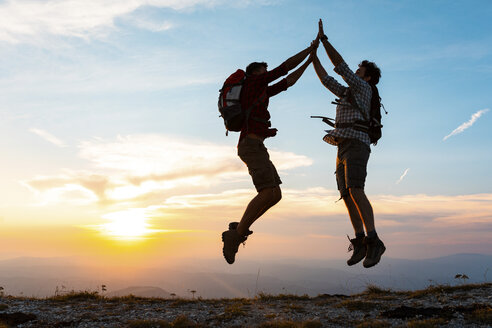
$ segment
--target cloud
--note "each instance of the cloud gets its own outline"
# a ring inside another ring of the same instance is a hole
[[[425,218],[425,225],[439,226],[447,228],[454,225],[463,226],[475,223],[492,222],[492,194],[479,194],[450,196],[417,194],[418,195],[405,195],[401,196],[385,195],[378,195],[371,198],[375,213],[383,217],[406,216]],[[404,222],[408,225],[412,222]]]
[[[16,95],[24,95],[27,91],[35,97],[40,94],[63,98],[69,95],[130,93],[160,91],[168,89],[174,90],[191,86],[204,85],[217,85],[222,76],[212,69],[205,69],[196,62],[196,54],[168,47],[165,49],[153,50],[123,58],[96,58],[93,54],[79,53],[73,50],[64,50],[60,53],[57,49],[57,55],[35,52],[20,62],[24,64],[13,68],[9,68],[10,72],[5,75],[0,75],[0,88],[13,99],[17,99]],[[8,116],[22,118],[17,111]],[[79,103],[72,103],[71,108],[81,107]],[[22,104],[29,102],[30,98],[24,97]],[[16,56],[19,52],[12,52],[11,56]],[[181,65],[176,65],[176,61],[182,61]],[[23,114],[24,118],[29,118],[29,114]],[[5,56],[5,61],[11,57]]]
[[[66,186],[76,186],[92,195],[91,200],[103,203],[107,202],[128,201],[146,202],[147,194],[154,203],[156,193],[184,189],[196,190],[213,186],[219,186],[225,182],[243,180],[248,178],[247,168],[238,158],[234,147],[221,145],[195,140],[183,140],[171,136],[146,134],[141,135],[118,136],[115,140],[95,139],[79,143],[79,157],[89,162],[91,169],[80,171],[66,170],[55,176],[37,176],[22,183],[38,194],[51,193],[49,199],[54,201],[52,190],[57,190],[59,196],[63,190],[72,191]],[[304,156],[289,152],[271,151],[272,160],[276,163],[279,170],[290,170],[312,164],[312,160]],[[66,197],[62,197],[66,202]]]
[[[160,32],[169,30],[175,27],[175,24],[167,21],[160,20],[156,20],[149,17],[132,16],[125,19],[124,21],[138,28],[146,30],[153,32]]]
[[[68,170],[64,170],[64,173],[54,176],[38,176],[32,179],[22,182],[22,184],[26,186],[34,192],[39,195],[43,194],[49,197],[43,197],[44,199],[43,203],[52,201],[54,202],[58,202],[62,200],[66,201],[66,198],[58,199],[54,197],[52,191],[56,189],[55,195],[62,197],[65,192],[70,193],[74,186],[77,186],[78,190],[84,191],[83,197],[73,197],[75,202],[83,203],[87,203],[106,200],[106,190],[113,188],[116,186],[114,181],[110,181],[109,177],[101,174],[97,174],[87,171],[82,171],[76,172]]]
[[[39,136],[45,140],[59,147],[66,147],[67,145],[62,141],[48,132],[44,130],[33,128],[32,127],[29,131]]]
[[[371,196],[371,202],[377,217],[377,226],[388,227],[400,227],[406,231],[413,230],[412,226],[418,229],[423,227],[448,229],[454,226],[463,226],[475,224],[492,224],[492,194],[478,194],[453,196],[427,195],[422,194],[397,196],[387,195],[377,195]],[[154,217],[200,217],[213,219],[219,217],[235,217],[242,212],[256,192],[248,189],[237,189],[219,193],[197,194],[191,194],[168,197],[162,204],[153,207]],[[304,221],[308,218],[322,217],[324,221],[341,219],[344,223],[348,219],[346,209],[342,202],[336,202],[338,195],[338,191],[319,187],[302,189],[283,189],[283,197],[280,203],[269,211],[269,217],[275,220],[287,220]]]
[[[110,170],[124,174],[132,184],[140,184],[146,181],[167,181],[187,177],[200,177],[209,178],[213,176],[234,176],[245,172],[245,165],[237,157],[234,149],[230,147],[201,141],[177,139],[171,136],[157,135],[130,135],[128,136],[118,136],[115,141],[96,140],[81,142],[80,147],[80,157],[89,161],[99,169]],[[292,153],[272,150],[270,153],[273,160],[279,170],[288,170],[303,166],[309,166],[313,161],[305,156]]]
[[[111,30],[115,28],[115,19],[129,14],[140,8],[147,6],[161,8],[168,8],[180,11],[202,6],[212,7],[229,2],[222,0],[121,0],[117,1],[111,0],[42,0],[36,1],[32,0],[24,1],[8,0],[0,4],[0,40],[12,43],[31,41],[42,35],[51,35],[89,39],[104,36]],[[155,31],[161,31],[173,27],[169,23],[155,24],[145,24],[137,21],[137,26]]]
[[[396,184],[402,183],[400,182],[405,178],[408,173],[410,169],[411,168],[407,168],[404,172],[396,182]]]
[[[118,1],[106,0],[48,0],[46,1],[7,1],[0,6],[0,14],[2,18],[0,25],[0,39],[9,42],[19,42],[28,37],[45,34],[85,38],[96,37],[108,29],[114,28],[114,18],[130,13],[143,6],[167,7],[178,10],[206,3],[206,0],[181,0],[177,1],[171,0],[122,0]]]
[[[35,180],[33,181],[23,182],[21,183],[34,192],[37,198],[37,203],[32,205],[39,206],[43,206],[51,204],[60,204],[78,206],[90,205],[98,201],[98,197],[90,190],[84,187],[80,184],[71,182],[68,178],[62,183],[54,184],[50,187],[45,189],[37,189],[36,187],[40,181],[41,184],[50,182],[46,181]]]
[[[460,243],[474,243],[487,239],[492,223],[492,193],[454,196],[408,195],[401,196],[373,195],[371,199],[376,217],[376,224],[380,233],[389,245],[452,244],[457,250]],[[320,187],[301,189],[283,189],[283,199],[253,225],[255,245],[259,243],[259,255],[262,248],[277,254],[286,254],[286,248],[282,244],[288,245],[289,253],[300,250],[290,246],[294,243],[312,255],[313,244],[322,243],[323,249],[346,243],[345,234],[353,232],[345,205],[341,202],[335,202],[339,192]],[[215,240],[226,227],[228,222],[240,219],[248,203],[256,193],[252,188],[212,193],[191,193],[169,197],[160,204],[144,207],[139,209],[146,214],[147,221],[153,229],[161,229],[175,231],[200,231],[210,236]]]
[[[478,111],[471,116],[470,120],[462,124],[448,135],[443,138],[443,141],[447,140],[450,137],[461,133],[465,130],[470,127],[484,114],[490,110],[488,109],[484,109]]]
[[[282,202],[275,208],[275,212],[284,217],[298,216],[301,212],[303,217],[338,214],[342,214],[346,212],[344,206],[339,206],[335,202],[338,198],[338,191],[328,189],[321,187],[316,188],[296,189],[282,189]],[[257,193],[252,189],[237,189],[225,191],[220,193],[200,194],[191,194],[168,197],[161,206],[155,208],[167,213],[172,210],[178,212],[195,210],[199,211],[218,212],[236,211],[242,209],[251,199]]]

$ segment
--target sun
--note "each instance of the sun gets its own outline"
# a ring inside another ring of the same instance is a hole
[[[152,225],[148,223],[149,219],[146,214],[145,209],[135,209],[130,209],[122,211],[110,213],[101,217],[111,222],[100,225],[99,229],[103,234],[119,240],[139,240],[144,239],[150,235],[157,232],[162,232],[163,230],[152,229]]]

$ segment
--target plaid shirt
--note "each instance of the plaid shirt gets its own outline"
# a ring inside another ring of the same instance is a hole
[[[349,92],[352,93],[354,99],[360,108],[364,110],[367,118],[369,117],[371,102],[372,90],[369,84],[354,73],[344,61],[333,69],[342,77],[348,85],[348,88],[337,82],[334,78],[328,75],[322,80],[323,85],[340,98],[336,108],[336,114],[335,123],[352,123],[358,120],[365,120],[360,111],[353,105],[349,101],[348,96]],[[358,139],[370,146],[370,139],[367,133],[350,128],[336,128],[333,130],[325,130],[329,133],[322,139],[333,145],[337,145],[337,138],[343,138]]]
[[[287,82],[285,78],[271,86],[268,86],[269,83],[288,73],[288,71],[283,63],[281,65],[274,69],[259,75],[251,75],[246,78],[241,94],[241,104],[244,109],[248,108],[258,99],[263,95],[266,99],[262,102],[260,102],[252,108],[248,122],[242,129],[239,140],[240,141],[249,133],[253,133],[264,138],[270,137],[275,135],[275,130],[269,129],[270,125],[253,119],[253,117],[265,121],[269,121],[270,117],[270,113],[267,109],[269,102],[269,98],[287,89]]]

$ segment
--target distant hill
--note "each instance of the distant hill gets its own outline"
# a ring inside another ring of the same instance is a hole
[[[161,288],[157,287],[147,286],[132,286],[134,287],[129,287],[111,292],[106,294],[107,297],[120,297],[132,295],[135,296],[149,298],[169,298],[171,297],[170,293]]]
[[[74,258],[64,259],[21,258],[0,261],[0,284],[6,295],[45,297],[54,295],[55,290],[74,291],[100,291],[103,284],[107,286],[107,295],[119,296],[132,294],[136,296],[155,297],[169,297],[171,292],[180,297],[191,297],[190,290],[196,290],[196,297],[210,298],[233,297],[253,297],[261,292],[271,294],[291,294],[315,296],[319,294],[343,294],[348,295],[362,292],[369,285],[374,285],[395,290],[415,290],[438,284],[456,285],[464,282],[454,277],[458,274],[465,274],[469,278],[465,283],[480,283],[492,281],[492,255],[474,254],[457,254],[438,258],[417,260],[383,258],[375,268],[366,269],[359,265],[348,267],[344,260],[267,260],[255,261],[240,259],[233,265],[229,265],[221,258],[210,260],[184,259],[172,266],[168,263],[166,267],[144,268],[131,268],[131,274],[125,275],[125,270],[114,270],[109,272],[107,268],[83,267]],[[151,287],[127,287],[129,286],[153,286]]]

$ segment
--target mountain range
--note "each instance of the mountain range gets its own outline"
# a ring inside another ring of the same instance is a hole
[[[221,298],[226,297],[254,297],[260,293],[269,294],[290,294],[316,296],[322,294],[352,294],[362,292],[369,284],[394,290],[413,290],[425,288],[430,285],[491,282],[492,274],[492,255],[478,254],[456,254],[439,258],[416,260],[384,258],[375,268],[366,269],[359,265],[347,267],[344,260],[309,260],[289,259],[270,261],[238,261],[233,265],[228,265],[221,259],[206,260],[186,259],[172,265],[150,268],[133,268],[109,269],[102,266],[82,266],[75,258],[18,258],[0,261],[0,285],[6,295],[43,297],[75,291],[96,291],[107,296],[122,296],[132,294],[136,296],[169,298],[171,293],[181,297]],[[466,275],[466,279],[456,278],[456,275]]]

